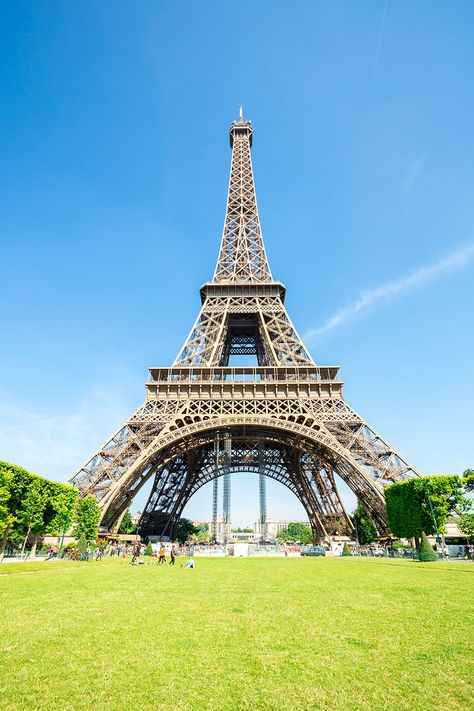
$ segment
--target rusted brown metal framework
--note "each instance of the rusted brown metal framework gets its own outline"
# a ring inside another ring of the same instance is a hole
[[[317,366],[301,340],[284,307],[285,286],[273,279],[267,260],[259,220],[251,160],[252,126],[240,116],[230,127],[232,158],[226,215],[219,256],[213,280],[200,287],[202,308],[184,345],[171,368],[150,368],[145,402],[111,438],[77,472],[73,479],[83,495],[91,493],[97,497],[102,511],[101,530],[115,530],[135,494],[150,477],[154,477],[152,490],[142,518],[142,531],[169,536],[187,501],[201,486],[228,471],[262,472],[289,487],[305,507],[315,536],[330,536],[351,526],[338,491],[334,474],[340,476],[367,508],[380,532],[387,531],[383,489],[387,485],[419,474],[344,401],[338,366]],[[230,367],[232,355],[255,355],[257,367]],[[231,454],[223,469],[220,448],[223,441],[231,442]]]

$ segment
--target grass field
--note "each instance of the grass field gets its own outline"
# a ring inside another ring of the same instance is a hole
[[[474,563],[423,564],[396,560],[303,559],[197,559],[194,570],[163,568],[148,565],[131,567],[115,559],[89,563],[65,562],[6,564],[0,567],[0,706],[2,710],[99,710],[220,709],[357,710],[462,711],[474,708],[473,669],[473,637]]]

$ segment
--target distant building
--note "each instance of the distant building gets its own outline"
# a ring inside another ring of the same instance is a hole
[[[222,542],[231,540],[232,535],[231,531],[232,527],[232,522],[225,523],[223,516],[217,516],[215,522],[215,530],[213,530],[213,521],[208,522],[209,528],[209,533],[211,540],[214,538],[218,541]]]
[[[258,521],[254,523],[254,529],[256,536],[259,540],[274,541],[277,539],[277,535],[279,531],[288,528],[288,525],[293,521],[277,520],[267,516],[265,523]],[[309,521],[300,521],[299,523],[309,526]]]

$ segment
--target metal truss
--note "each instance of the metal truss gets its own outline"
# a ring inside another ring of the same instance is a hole
[[[284,309],[285,286],[271,277],[261,234],[250,155],[252,128],[242,117],[230,127],[232,161],[226,216],[218,262],[213,281],[201,286],[202,309],[185,343],[171,368],[150,368],[145,402],[76,473],[73,480],[83,495],[94,493],[102,510],[101,529],[115,530],[135,494],[153,476],[153,489],[142,519],[142,529],[168,536],[190,497],[204,484],[232,471],[251,471],[279,480],[299,498],[306,510],[316,536],[332,535],[351,526],[334,481],[336,473],[364,504],[380,533],[387,531],[383,489],[387,484],[419,475],[416,470],[345,402],[337,366],[316,366]],[[230,367],[231,355],[255,355],[257,367]],[[224,438],[229,444],[223,459]]]
[[[307,452],[303,452],[280,440],[270,441],[262,454],[263,433],[254,431],[246,434],[240,433],[232,438],[232,452],[230,462],[223,458],[221,467],[216,470],[214,453],[216,440],[228,437],[228,433],[215,432],[214,439],[194,450],[184,458],[178,458],[155,474],[152,490],[140,522],[141,535],[153,535],[170,536],[187,500],[203,485],[219,477],[225,478],[231,472],[258,472],[260,477],[268,476],[280,482],[295,494],[307,510],[312,528],[318,537],[349,531],[353,527],[343,505],[331,472],[320,474],[321,460],[317,463]],[[194,467],[193,475],[189,476],[190,467]]]
[[[219,256],[214,275],[214,281],[246,282],[267,282],[272,280],[271,272],[268,264],[261,232],[256,197],[250,151],[252,140],[252,130],[250,122],[244,122],[242,111],[239,120],[233,122],[230,131],[230,140],[232,151],[232,158],[225,220]]]

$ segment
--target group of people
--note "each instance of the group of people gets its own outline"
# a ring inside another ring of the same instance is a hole
[[[162,541],[158,551],[154,550],[151,555],[152,560],[152,564],[164,565],[168,562],[166,559],[166,546]],[[143,551],[143,545],[137,540],[133,548],[133,556],[130,564],[137,564]],[[176,546],[173,544],[170,550],[170,556],[169,565],[174,567],[177,554],[178,554]],[[189,568],[194,568],[194,560],[190,557],[183,566],[183,563],[180,567]]]
[[[157,552],[154,550],[152,554],[152,563],[158,563],[158,565],[165,565],[167,561],[166,560],[166,548],[163,542],[160,545],[159,551]],[[172,545],[170,552],[170,558],[169,565],[173,566],[175,565],[176,551],[175,545]]]

